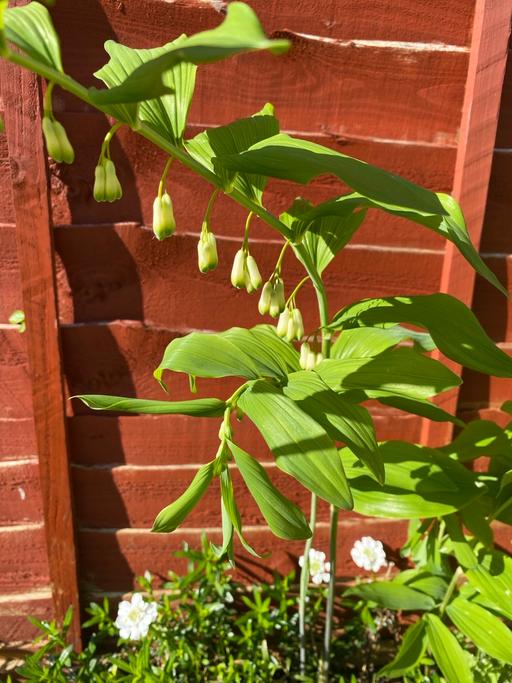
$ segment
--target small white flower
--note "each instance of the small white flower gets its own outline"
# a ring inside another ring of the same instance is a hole
[[[374,539],[369,536],[365,536],[355,542],[351,551],[351,555],[352,559],[357,566],[368,571],[377,572],[387,564],[385,551],[382,542]]]
[[[315,585],[319,585],[323,582],[328,583],[330,579],[330,562],[325,561],[326,556],[324,552],[313,549],[309,549],[309,570],[312,581]],[[299,561],[299,566],[304,566],[304,556],[300,556]]]
[[[140,593],[134,593],[130,601],[122,601],[119,605],[115,626],[119,629],[120,637],[125,639],[138,640],[146,636],[150,626],[157,618],[157,602],[145,602]]]

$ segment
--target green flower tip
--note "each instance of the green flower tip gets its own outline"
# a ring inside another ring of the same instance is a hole
[[[49,155],[54,161],[69,164],[73,163],[75,156],[73,148],[69,140],[66,132],[62,124],[53,118],[46,115],[42,121],[42,128],[45,139],[47,150]]]
[[[171,198],[167,192],[164,192],[162,196],[157,196],[154,201],[153,206],[153,232],[158,240],[163,240],[173,235],[176,229],[176,224],[173,210],[173,206]]]

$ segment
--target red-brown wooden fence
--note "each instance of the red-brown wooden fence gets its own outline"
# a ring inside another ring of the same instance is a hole
[[[147,569],[162,577],[175,562],[169,554],[184,542],[197,543],[204,528],[216,537],[220,518],[216,497],[210,494],[181,529],[171,535],[151,535],[148,529],[156,512],[179,493],[216,446],[216,421],[166,416],[119,417],[94,414],[66,397],[80,392],[159,397],[159,390],[151,374],[169,340],[192,329],[218,330],[234,324],[249,325],[259,322],[254,301],[228,286],[230,263],[240,241],[245,214],[227,198],[220,198],[212,216],[222,262],[214,273],[203,277],[195,267],[195,246],[209,191],[207,184],[176,164],[172,167],[170,185],[179,227],[175,238],[157,244],[148,228],[153,199],[165,157],[126,129],[122,130],[111,147],[124,189],[124,199],[112,205],[97,205],[92,198],[92,177],[102,137],[109,127],[106,118],[59,91],[54,106],[79,154],[73,166],[46,165],[39,128],[39,95],[35,78],[3,65],[1,93],[7,132],[0,140],[0,322],[16,308],[25,309],[29,324],[25,335],[2,323],[0,331],[0,641],[24,640],[31,632],[24,615],[48,616],[104,593],[118,595],[133,586],[133,577]],[[507,285],[512,249],[512,235],[508,223],[512,199],[512,59],[502,89],[510,26],[512,0],[316,0],[250,0],[268,32],[288,35],[294,46],[287,56],[250,55],[200,69],[189,132],[251,114],[266,101],[274,102],[283,129],[387,168],[435,190],[453,191],[463,204],[474,241],[481,244],[486,260]],[[475,278],[438,236],[399,219],[375,212],[328,274],[327,282],[333,309],[363,296],[449,291],[471,304],[493,339],[512,352],[512,318],[507,301],[480,279]],[[111,37],[136,47],[146,47],[218,24],[226,4],[223,0],[58,0],[52,14],[60,33],[66,70],[86,84],[95,83],[91,73],[106,61],[102,43]],[[465,372],[463,389],[446,403],[465,416],[483,415],[503,419],[496,407],[510,395],[510,382]],[[404,538],[405,524],[343,514],[338,553],[341,573],[352,574],[348,549],[363,532],[379,537],[393,550]],[[269,575],[270,568],[291,568],[301,545],[278,543],[267,533],[257,509],[248,502],[242,510],[248,533],[259,549],[273,551],[265,567],[241,560],[247,575]],[[445,427],[422,424],[420,419],[380,408],[373,411],[380,436],[437,442],[450,436]],[[338,181],[322,177],[303,189],[281,181],[271,181],[265,200],[271,210],[282,211],[298,193],[318,202],[340,191]],[[254,253],[265,275],[272,269],[279,247],[271,230],[256,222]],[[265,463],[271,459],[250,425],[241,426],[242,438]],[[317,546],[325,545],[328,509],[321,507]],[[314,300],[307,291],[301,300],[307,320],[314,321]],[[298,503],[306,505],[306,494],[288,481],[286,490]],[[290,259],[285,265],[290,281],[299,277],[299,269]],[[185,382],[174,380],[172,394],[186,394]],[[228,391],[231,381],[215,382],[215,390]],[[497,528],[498,538],[510,550],[510,539]],[[270,470],[277,483],[286,476]]]

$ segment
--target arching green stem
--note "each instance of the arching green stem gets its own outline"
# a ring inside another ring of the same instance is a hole
[[[164,167],[161,178],[159,183],[158,192],[158,196],[161,198],[164,192],[166,186],[168,174],[174,157],[169,156]]]

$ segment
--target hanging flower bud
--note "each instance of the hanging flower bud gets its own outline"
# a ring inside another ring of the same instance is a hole
[[[114,163],[109,159],[105,159],[105,186],[107,201],[113,202],[122,198],[122,188],[117,176]]]
[[[94,199],[98,202],[105,201],[105,167],[101,163],[96,166],[95,171],[95,180],[93,189],[93,193]]]
[[[298,308],[292,308],[292,316],[295,326],[295,336],[298,341],[304,336],[304,328],[302,316]]]
[[[316,354],[315,367],[319,365],[324,359],[324,357],[322,353],[320,352]]]
[[[316,356],[315,352],[310,350],[307,355],[305,367],[306,370],[312,370],[315,368],[316,362]]]
[[[158,240],[163,240],[170,236],[175,232],[176,226],[173,210],[172,200],[167,192],[164,192],[162,196],[157,196],[154,201],[153,206],[153,231]]]
[[[69,164],[73,163],[75,156],[73,148],[69,140],[66,132],[61,123],[49,116],[44,116],[42,122],[42,127],[46,143],[48,153],[51,158],[58,162],[63,162]]]
[[[202,231],[197,247],[198,253],[198,262],[199,270],[203,273],[205,273],[216,268],[218,264],[218,257],[216,243],[216,239],[213,233],[209,231]]]
[[[248,279],[250,283],[251,291],[257,290],[262,284],[262,278],[255,259],[251,254],[247,254],[246,265]],[[249,292],[249,285],[246,286]]]
[[[122,187],[117,177],[114,163],[109,159],[100,157],[100,160],[95,170],[95,181],[93,191],[93,195],[96,201],[101,202],[112,202],[122,198]]]
[[[285,307],[284,284],[282,278],[278,278],[274,281],[269,310],[271,317],[277,317],[280,313],[284,311]]]
[[[305,342],[301,345],[300,350],[300,357],[299,361],[300,367],[304,370],[306,369],[307,363],[307,359],[310,352],[310,348],[309,343]]]
[[[231,272],[231,282],[233,286],[239,289],[247,286],[248,276],[246,265],[247,254],[242,247],[235,255]]]
[[[266,315],[269,311],[270,306],[273,287],[271,282],[267,281],[263,286],[258,305],[258,310],[261,315]]]
[[[286,340],[290,342],[294,340],[296,337],[296,325],[293,316],[293,311],[290,311],[287,328],[286,335]]]
[[[277,324],[276,331],[279,336],[283,338],[287,336],[288,328],[290,320],[290,312],[287,307],[280,315]]]

